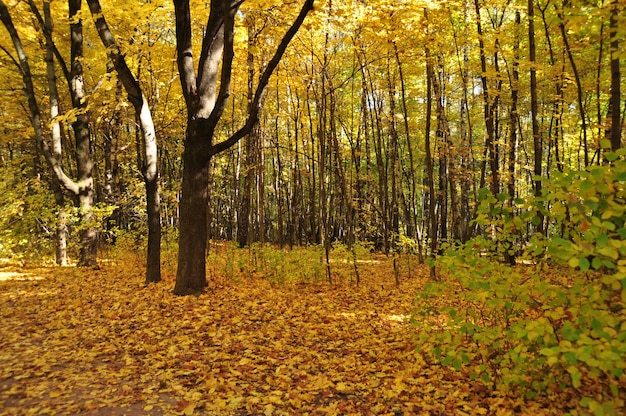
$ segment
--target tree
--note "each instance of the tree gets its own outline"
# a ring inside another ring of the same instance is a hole
[[[60,160],[62,156],[61,126],[58,120],[59,110],[59,99],[55,69],[54,58],[54,45],[49,37],[46,41],[46,57],[45,55],[50,102],[51,133],[52,147],[52,151],[56,159]],[[57,207],[56,252],[56,263],[63,266],[67,265],[67,237],[69,233],[67,225],[67,215],[65,205],[65,196],[58,178],[52,174],[51,181],[52,189]],[[43,6],[44,10],[44,30],[48,33],[52,33],[52,20],[49,1],[45,1]]]
[[[143,141],[145,156],[145,164],[142,169],[146,191],[148,226],[148,237],[146,283],[161,281],[160,266],[160,243],[161,235],[160,212],[160,201],[158,189],[157,150],[156,134],[148,102],[137,80],[133,75],[111,32],[103,14],[99,0],[87,0],[93,18],[100,37],[103,44],[106,48],[111,65],[118,75],[136,112],[143,135]]]
[[[204,33],[198,67],[198,76],[195,75],[192,45],[191,14],[188,0],[174,0],[176,25],[177,63],[187,111],[187,125],[184,142],[182,192],[180,204],[180,218],[178,264],[174,293],[180,295],[196,293],[208,285],[206,277],[207,213],[208,192],[208,166],[213,156],[229,148],[251,132],[258,119],[260,103],[269,79],[282,57],[288,45],[295,35],[313,6],[314,0],[306,0],[298,16],[279,44],[274,55],[261,75],[244,125],[224,141],[214,143],[216,127],[222,116],[231,91],[231,77],[233,68],[235,17],[241,2],[237,0],[211,0],[209,16]]]
[[[426,110],[425,133],[425,144],[426,184],[428,191],[428,199],[427,204],[428,208],[428,212],[427,216],[430,221],[428,228],[428,232],[430,241],[430,257],[434,259],[439,246],[437,217],[436,216],[436,201],[434,169],[430,136],[432,111],[434,68],[433,58],[427,42],[425,47],[426,69]],[[429,266],[430,270],[430,275],[433,280],[437,279],[436,269],[432,261]],[[429,10],[424,7],[424,15],[427,25],[429,21]],[[428,34],[431,27],[427,26]]]

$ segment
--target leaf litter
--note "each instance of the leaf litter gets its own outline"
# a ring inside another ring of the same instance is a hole
[[[173,277],[166,274],[162,283],[143,286],[143,269],[122,262],[106,264],[101,270],[53,267],[19,268],[5,265],[2,271],[13,277],[0,280],[0,413],[7,415],[72,414],[99,415],[326,415],[457,415],[529,413],[559,414],[555,404],[536,403],[490,391],[461,372],[424,361],[412,341],[417,330],[408,321],[416,293],[428,278],[428,268],[418,268],[396,288],[389,264],[382,262],[357,286],[347,279],[331,284],[321,282],[273,284],[260,276],[237,279],[214,278],[208,291],[200,296],[177,297],[172,295]]]

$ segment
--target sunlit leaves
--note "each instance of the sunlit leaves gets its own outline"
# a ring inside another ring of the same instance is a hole
[[[321,284],[272,286],[264,279],[245,277],[238,283],[218,279],[206,296],[178,298],[171,295],[171,280],[144,288],[140,263],[130,254],[118,265],[107,263],[101,271],[87,273],[74,269],[34,269],[29,272],[44,278],[37,281],[3,281],[0,296],[3,334],[0,372],[4,382],[0,394],[5,403],[5,411],[26,407],[60,413],[82,413],[96,410],[117,413],[139,412],[143,414],[230,414],[238,412],[249,414],[291,413],[305,409],[336,409],[360,413],[375,406],[381,413],[399,410],[413,414],[421,408],[443,408],[434,386],[455,385],[452,381],[429,381],[424,375],[438,370],[425,368],[411,346],[410,328],[400,320],[386,318],[408,312],[418,279],[402,290],[381,289],[384,280],[372,281],[360,289],[350,285],[332,287]],[[452,397],[445,402],[451,404],[460,399]]]

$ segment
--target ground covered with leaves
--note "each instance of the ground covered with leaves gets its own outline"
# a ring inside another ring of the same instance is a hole
[[[0,268],[0,413],[7,415],[37,414],[136,415],[144,414],[271,415],[341,414],[345,415],[562,414],[567,404],[562,402],[557,391],[552,398],[531,401],[501,392],[495,393],[462,372],[425,361],[413,342],[419,329],[407,322],[417,293],[428,279],[428,268],[414,265],[409,277],[405,269],[400,274],[400,285],[396,287],[392,262],[384,259],[361,265],[361,284],[357,288],[353,278],[334,279],[333,285],[320,280],[275,282],[258,273],[235,277],[216,274],[208,291],[200,296],[178,297],[172,295],[173,273],[165,272],[163,282],[145,287],[140,262],[122,259],[103,263],[100,270],[49,266],[21,267],[5,262]]]

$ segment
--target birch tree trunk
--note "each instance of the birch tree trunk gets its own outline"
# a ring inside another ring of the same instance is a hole
[[[47,77],[49,92],[52,150],[54,156],[57,160],[61,160],[62,154],[61,127],[57,119],[59,115],[59,97],[56,83],[57,81],[55,71],[53,45],[50,39],[46,39],[46,59]],[[57,209],[56,245],[55,250],[56,263],[62,266],[67,265],[67,238],[69,233],[67,225],[67,213],[65,207],[65,200],[61,184],[56,176],[52,174],[52,187]],[[43,5],[44,13],[44,30],[52,34],[52,22],[50,10],[50,1],[45,1]]]
[[[117,73],[128,95],[129,100],[133,106],[142,131],[143,152],[145,157],[145,162],[141,167],[146,190],[146,208],[148,220],[148,243],[147,252],[146,283],[161,281],[160,262],[160,246],[161,234],[160,211],[160,198],[158,189],[157,146],[155,128],[147,100],[141,89],[139,82],[135,79],[117,45],[103,15],[99,0],[87,0],[90,10],[103,45],[106,47],[109,59]]]

